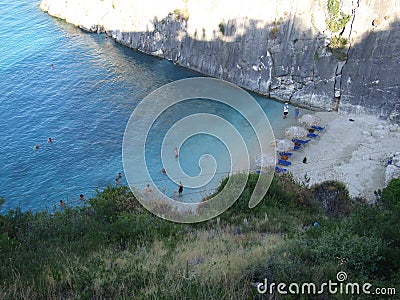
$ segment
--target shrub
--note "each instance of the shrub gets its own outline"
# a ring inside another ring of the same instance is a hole
[[[271,29],[269,33],[270,38],[273,39],[277,38],[279,31],[278,27],[276,26],[278,25],[274,25]]]
[[[315,199],[321,204],[324,211],[327,215],[337,218],[341,216],[346,216],[350,213],[352,205],[348,190],[344,184],[340,182],[336,181],[327,181],[320,184],[314,185],[311,190]]]
[[[386,207],[390,209],[394,209],[395,208],[399,209],[400,203],[400,179],[395,179],[391,180],[387,187],[383,189],[383,191],[379,193],[380,196],[378,201],[384,205]]]
[[[223,34],[221,35],[225,35],[225,25],[223,23],[219,23],[218,28],[219,26],[219,31]]]
[[[340,61],[343,61],[347,59],[347,49],[344,47],[346,47],[348,43],[348,39],[345,38],[341,36],[334,35],[331,40],[331,41],[328,46],[331,50],[335,58]]]
[[[91,209],[100,218],[109,222],[113,222],[117,218],[118,214],[122,212],[126,212],[141,213],[145,211],[145,210],[137,200],[133,193],[128,189],[130,188],[126,186],[122,186],[116,187],[109,186],[102,191],[98,192],[95,198],[89,200]]]
[[[340,1],[338,0],[328,0],[327,4],[329,17],[326,21],[328,27],[331,32],[337,32],[342,31],[350,19],[350,16],[342,12],[340,12]]]
[[[176,8],[178,9],[174,9],[173,13],[179,21],[180,20],[188,20],[189,18],[189,13],[187,9],[181,10],[183,9]]]
[[[341,49],[348,45],[348,39],[345,38],[341,36],[334,35],[331,40],[328,46],[331,49]]]

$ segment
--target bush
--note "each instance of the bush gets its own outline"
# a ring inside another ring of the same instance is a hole
[[[189,13],[187,9],[183,9],[183,10],[178,8],[176,9],[174,9],[173,14],[176,16],[177,20],[188,20],[189,18]]]
[[[104,220],[109,222],[113,222],[121,212],[131,212],[136,214],[145,212],[146,211],[138,201],[134,195],[127,186],[123,186],[115,187],[109,186],[102,191],[97,193],[96,197],[92,199],[89,199],[90,205],[91,208],[98,217]]]
[[[348,40],[345,38],[341,36],[334,35],[331,40],[328,46],[331,49],[341,49],[345,48],[348,43]]]
[[[383,204],[386,208],[391,209],[395,209],[399,210],[400,202],[400,179],[392,179],[388,185],[383,191],[379,193],[379,197],[378,201]]]
[[[345,38],[341,36],[334,35],[331,40],[331,41],[328,46],[331,50],[335,58],[340,61],[343,61],[347,59],[347,51],[346,47],[348,43],[348,40]]]
[[[349,215],[352,205],[348,190],[344,184],[340,182],[336,181],[327,181],[320,184],[314,185],[311,189],[313,196],[321,205],[325,213],[329,216],[336,218]]]

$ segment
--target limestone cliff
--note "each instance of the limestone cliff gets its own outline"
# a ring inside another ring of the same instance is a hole
[[[106,31],[119,42],[134,49],[171,60],[175,63],[215,77],[221,78],[264,95],[319,109],[372,114],[400,122],[400,60],[397,47],[400,43],[400,13],[399,0],[291,0],[257,0],[249,2],[242,0],[175,0],[171,1],[107,0],[42,0],[41,9],[53,16],[61,18],[86,30],[98,32]]]

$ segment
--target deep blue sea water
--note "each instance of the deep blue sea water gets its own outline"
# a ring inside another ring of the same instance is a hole
[[[135,52],[117,44],[103,35],[86,33],[62,21],[51,17],[40,11],[37,0],[14,1],[4,0],[0,2],[0,26],[2,30],[0,46],[0,183],[0,196],[7,200],[1,209],[2,213],[19,206],[24,210],[36,210],[52,209],[62,198],[70,205],[77,205],[79,194],[84,194],[87,198],[94,195],[96,191],[114,183],[117,173],[123,172],[122,159],[122,142],[126,123],[137,104],[148,94],[160,86],[176,80],[200,75],[176,66],[170,62]],[[282,103],[255,96],[274,126],[281,126]],[[153,171],[159,170],[158,159],[151,159],[151,152],[149,162]],[[209,106],[206,111],[218,111],[222,108]],[[208,139],[206,143],[218,145],[218,141]],[[52,137],[55,141],[48,145],[47,138]],[[190,159],[187,154],[183,153],[181,159]],[[121,184],[127,184],[122,177]],[[222,149],[219,154],[226,156]],[[188,141],[188,146],[196,140]],[[39,143],[39,149],[33,149]],[[186,170],[190,173],[196,170]]]

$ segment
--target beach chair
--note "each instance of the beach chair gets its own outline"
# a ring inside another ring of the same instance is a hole
[[[279,152],[277,153],[281,156],[289,156],[289,157],[294,153],[290,152],[286,152],[282,151],[284,152]]]
[[[310,133],[306,135],[308,136],[307,137],[313,138],[314,139],[318,137],[318,134]]]
[[[278,173],[283,173],[287,172],[287,169],[278,167],[277,165],[275,168],[275,171]]]
[[[324,129],[325,129],[325,127],[317,126],[313,125],[312,127],[311,125],[311,128],[316,130],[321,131]]]
[[[288,161],[280,159],[278,159],[278,164],[285,166],[290,166],[292,163]]]
[[[297,143],[304,145],[311,141],[311,139],[305,140],[296,139],[292,139],[292,142]]]

